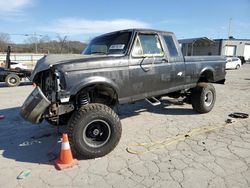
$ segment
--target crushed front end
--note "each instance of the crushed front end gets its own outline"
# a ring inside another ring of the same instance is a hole
[[[23,118],[30,122],[35,124],[40,123],[43,119],[47,119],[51,124],[57,125],[59,121],[59,116],[63,114],[71,112],[74,108],[73,104],[69,103],[69,97],[62,96],[63,90],[66,86],[65,85],[65,81],[61,73],[52,67],[50,69],[40,72],[36,75],[33,80],[36,86],[36,87],[33,91],[28,97],[21,108],[21,112],[20,113]]]
[[[21,108],[21,112],[20,113],[23,118],[35,124],[40,122],[43,114],[51,103],[45,96],[41,90],[39,86],[35,88],[25,101]]]

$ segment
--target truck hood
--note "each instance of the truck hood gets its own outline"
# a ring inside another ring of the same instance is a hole
[[[54,65],[59,64],[60,64],[72,61],[79,60],[79,61],[82,60],[93,57],[93,55],[89,55],[75,54],[55,54],[51,55],[47,55],[42,58],[39,60],[38,61],[31,75],[30,79],[33,80],[36,74],[43,71],[48,69]]]

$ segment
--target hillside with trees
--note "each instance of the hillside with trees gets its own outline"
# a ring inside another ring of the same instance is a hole
[[[67,40],[67,37],[62,37],[58,35],[56,40],[52,40],[48,37],[47,36],[41,37],[36,37],[32,36],[26,39],[24,43],[22,44],[16,44],[12,42],[10,37],[8,34],[4,33],[0,33],[0,54],[2,51],[2,53],[6,51],[7,47],[7,46],[11,46],[12,52],[19,53],[33,53],[58,54],[65,53],[76,54],[80,54],[86,46],[86,43],[84,43],[77,41],[73,41]]]

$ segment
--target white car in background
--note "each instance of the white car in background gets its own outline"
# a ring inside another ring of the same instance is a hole
[[[11,66],[10,64],[11,69],[22,70],[27,70],[28,68],[28,66],[24,64],[15,62],[11,62]]]
[[[227,57],[226,68],[227,69],[239,69],[240,68],[242,64],[241,65],[241,60],[239,58],[235,57]]]

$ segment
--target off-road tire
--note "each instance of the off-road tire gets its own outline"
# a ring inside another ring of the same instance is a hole
[[[215,103],[216,97],[216,92],[214,86],[210,83],[201,82],[197,84],[196,88],[193,89],[191,98],[192,106],[194,110],[200,113],[207,113],[211,111]]]
[[[80,109],[74,112],[70,119],[68,123],[67,131],[69,136],[69,140],[74,157],[87,159],[101,157],[109,153],[115,148],[119,141],[121,137],[122,129],[120,120],[116,113],[112,109],[105,105],[97,103],[91,103],[81,107]],[[106,137],[107,133],[108,135],[104,142],[97,147],[95,147],[95,143],[99,143],[98,139],[102,137]],[[102,136],[100,133],[95,142],[94,133],[96,129],[100,129],[99,132],[103,131]],[[94,130],[94,126],[99,127]],[[109,135],[107,131],[110,131]],[[91,139],[93,139],[93,145]]]
[[[6,86],[13,87],[20,85],[20,77],[18,75],[14,74],[11,74],[7,75],[5,79],[5,83],[8,85]]]

